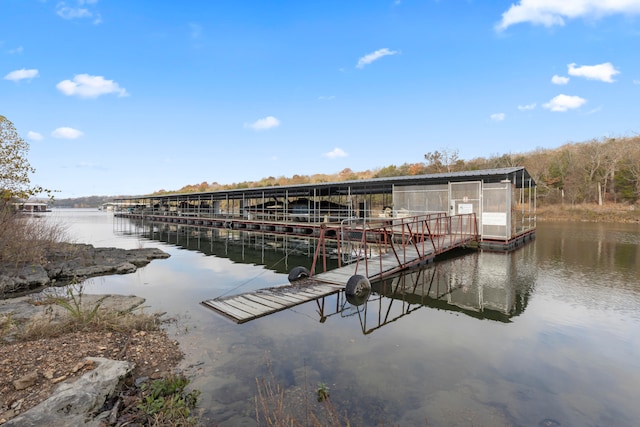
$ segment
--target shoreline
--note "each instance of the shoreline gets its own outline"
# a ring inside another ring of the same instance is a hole
[[[567,204],[563,205],[556,205],[538,206],[536,209],[536,219],[541,222],[583,222],[606,223],[640,224],[640,207],[633,205],[606,204],[602,206],[591,204],[582,204],[570,205]]]
[[[145,266],[155,259],[164,259],[169,258],[169,254],[157,248],[125,249],[110,247],[95,247],[91,244],[73,243],[59,243],[47,250],[42,260],[23,265],[0,264],[0,299],[12,298],[38,292],[50,286],[58,287],[81,282],[88,278],[116,274],[125,274],[134,272],[140,267]]]
[[[183,373],[178,367],[185,354],[176,340],[170,338],[165,326],[171,320],[160,313],[144,313],[144,298],[131,295],[103,295],[83,294],[75,297],[76,309],[71,309],[59,299],[34,299],[30,296],[0,300],[0,377],[0,425],[93,425],[97,426],[120,425],[145,414],[125,407],[127,401],[139,402],[135,397],[143,394],[145,386],[156,380],[163,381]],[[82,327],[84,321],[88,326],[91,319],[77,320],[79,314],[94,313],[96,320],[92,326]],[[33,336],[25,336],[31,331]]]

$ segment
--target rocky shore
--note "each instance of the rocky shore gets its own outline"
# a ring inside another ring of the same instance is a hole
[[[18,341],[13,338],[17,327],[33,322],[58,323],[68,312],[57,304],[44,305],[24,294],[35,292],[47,286],[59,286],[102,275],[131,273],[155,259],[169,258],[169,254],[154,248],[134,249],[96,248],[91,245],[61,243],[52,248],[40,262],[20,267],[0,263],[0,325],[4,325],[0,335],[0,424],[9,426],[28,425],[47,425],[58,426],[75,425],[100,426],[135,424],[131,414],[126,412],[127,393],[137,393],[138,383],[171,375],[182,355],[177,343],[171,340],[163,330],[146,330],[69,332],[62,335],[26,341]],[[144,299],[134,296],[108,295],[82,295],[82,310],[90,310],[94,307],[125,313],[142,312]]]
[[[150,380],[169,377],[183,356],[178,343],[170,339],[164,330],[140,330],[67,332],[59,336],[50,336],[28,341],[13,339],[18,328],[31,322],[36,324],[45,322],[56,323],[63,321],[68,311],[56,304],[35,304],[30,295],[0,300],[0,325],[6,325],[0,337],[0,426],[44,425],[51,426],[96,426],[126,425],[130,420],[125,407],[130,395],[138,393],[138,385]],[[88,310],[100,303],[100,310],[142,314],[144,299],[136,296],[114,295],[83,295],[82,305]]]
[[[104,275],[132,273],[140,267],[147,265],[151,260],[168,258],[169,254],[157,248],[123,249],[117,248],[97,248],[89,244],[59,243],[48,251],[42,261],[24,266],[18,266],[0,263],[0,298],[20,295],[30,292],[37,291],[47,286],[59,286],[81,281],[87,278]]]

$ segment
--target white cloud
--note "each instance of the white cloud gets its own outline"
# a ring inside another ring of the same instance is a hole
[[[565,112],[571,109],[578,108],[587,102],[587,100],[578,96],[572,96],[561,94],[552,99],[547,103],[542,106],[550,111],[557,112]]]
[[[43,136],[40,133],[32,131],[29,131],[27,134],[27,138],[30,140],[35,141],[39,141],[43,140]]]
[[[568,64],[568,73],[573,76],[578,76],[593,80],[598,80],[610,83],[615,81],[611,78],[615,75],[620,73],[610,62],[600,64],[591,66],[584,66],[576,67],[576,63]]]
[[[358,68],[362,68],[366,65],[370,64],[375,61],[385,56],[398,54],[398,51],[392,51],[387,48],[383,48],[371,53],[366,55],[360,58],[356,66]]]
[[[348,154],[343,150],[339,148],[336,147],[331,151],[324,154],[324,156],[331,159],[336,158],[343,157],[347,157]]]
[[[269,116],[264,118],[259,119],[252,123],[245,123],[245,127],[253,129],[257,131],[266,130],[274,128],[280,126],[280,121],[276,118],[272,116]]]
[[[319,95],[318,100],[323,101],[327,101],[334,100],[336,97],[333,95],[329,96],[320,96]]]
[[[87,6],[91,6],[96,4],[98,0],[77,0],[74,5],[68,5],[65,1],[57,3],[56,8],[56,14],[62,18],[67,20],[87,18],[93,18],[93,23],[98,24],[102,22],[101,15],[89,9]]]
[[[562,76],[554,75],[551,80],[552,83],[558,85],[566,85],[570,80],[570,78]]]
[[[565,23],[565,19],[571,19],[583,17],[590,18],[598,18],[609,15],[620,14],[626,14],[630,15],[640,13],[640,1],[636,0],[521,0],[516,4],[512,4],[508,10],[502,14],[502,19],[494,28],[498,31],[506,30],[509,26],[527,22],[548,27],[558,25],[562,27]]]
[[[111,80],[107,80],[100,76],[93,76],[86,74],[79,74],[74,76],[73,81],[69,80],[65,80],[58,83],[56,86],[60,91],[66,95],[70,96],[74,95],[85,98],[94,98],[101,95],[115,93],[120,97],[124,97],[129,95],[125,89],[120,87],[119,84]]]
[[[502,121],[506,118],[506,114],[504,113],[493,113],[495,114],[491,114],[490,118],[494,121]]]
[[[67,127],[61,127],[54,130],[51,134],[52,137],[60,139],[77,139],[85,134],[81,131],[73,128]]]
[[[531,103],[533,104],[519,105],[517,106],[518,110],[523,111],[531,110],[535,109],[537,104],[535,103]]]
[[[25,79],[31,80],[35,77],[38,77],[38,69],[26,69],[22,69],[13,71],[4,76],[5,80],[19,81]]]
[[[71,19],[91,17],[92,13],[88,9],[84,8],[79,8],[71,7],[67,6],[63,1],[57,5],[57,9],[56,13],[64,19]]]
[[[9,54],[22,54],[24,49],[22,48],[24,47],[20,46],[16,48],[8,51]]]
[[[638,85],[640,85],[640,80],[633,80],[633,84]]]

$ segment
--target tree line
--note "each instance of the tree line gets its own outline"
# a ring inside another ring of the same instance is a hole
[[[640,201],[640,135],[615,138],[601,138],[579,143],[568,143],[556,149],[537,149],[531,152],[499,154],[467,160],[460,159],[458,150],[446,148],[425,153],[420,162],[388,166],[376,169],[356,172],[348,168],[334,174],[294,175],[290,177],[267,177],[257,181],[247,181],[223,185],[216,182],[188,185],[173,191],[159,190],[152,195],[173,193],[204,192],[222,190],[357,180],[387,177],[457,172],[517,166],[524,166],[537,183],[538,204],[618,203],[631,204]],[[0,114],[0,201],[7,202],[12,199],[30,197],[43,193],[51,194],[50,190],[31,184],[29,175],[34,171],[27,159],[29,146],[20,136],[11,122]],[[99,197],[82,200],[84,206],[98,202]]]
[[[640,136],[615,138],[601,138],[578,143],[568,143],[556,149],[537,149],[531,152],[499,154],[467,160],[460,159],[458,150],[447,148],[425,153],[423,161],[383,167],[378,169],[355,172],[347,168],[335,174],[295,175],[291,177],[267,177],[257,181],[247,181],[223,185],[216,182],[188,185],[173,191],[160,190],[154,194],[202,192],[222,190],[344,181],[388,177],[443,173],[521,166],[525,167],[537,184],[538,202],[544,204],[614,203],[634,204],[640,200]]]

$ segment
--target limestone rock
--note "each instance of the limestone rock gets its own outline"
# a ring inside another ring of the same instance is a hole
[[[168,258],[168,254],[156,248],[124,249],[110,247],[106,248],[96,248],[91,245],[83,244],[61,244],[56,251],[52,251],[48,257],[48,263],[46,267],[50,277],[61,280],[109,274],[123,274],[135,271],[137,267],[144,266],[154,259]]]
[[[50,282],[50,279],[46,270],[40,265],[31,265],[19,268],[14,268],[10,267],[0,268],[0,295],[10,293],[19,292],[44,286]]]
[[[85,425],[89,423],[91,414],[95,414],[103,406],[105,402],[115,391],[121,380],[131,372],[134,367],[133,363],[100,358],[87,358],[96,363],[96,369],[88,372],[74,382],[60,384],[52,396],[40,404],[20,415],[7,421],[3,426],[38,426],[42,425],[53,426]]]
[[[124,274],[135,272],[137,268],[144,266],[152,260],[168,258],[169,254],[157,248],[124,249],[118,248],[97,248],[88,244],[60,243],[48,250],[42,265],[32,265],[18,268],[0,263],[0,298],[8,295],[37,290],[45,286],[53,284],[63,285],[73,280],[80,280],[91,277],[113,274]]]
[[[38,372],[33,372],[26,375],[14,381],[13,380],[13,385],[16,390],[22,390],[32,386],[35,384],[39,376]]]

